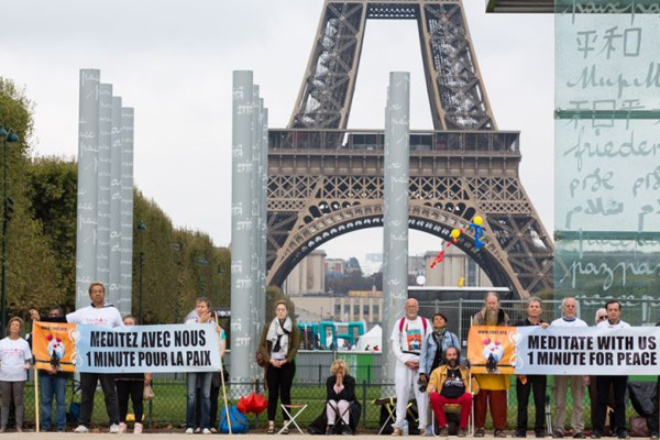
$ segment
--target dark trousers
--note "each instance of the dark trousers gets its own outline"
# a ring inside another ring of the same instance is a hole
[[[610,384],[612,384],[614,389],[614,398],[615,402],[614,411],[614,424],[617,434],[626,431],[625,408],[625,394],[627,386],[628,376],[599,376],[597,384],[597,403],[594,430],[600,433],[604,431],[604,423],[606,416],[607,400],[609,392]]]
[[[132,403],[136,423],[142,423],[143,419],[143,399],[144,381],[136,380],[120,380],[116,382],[118,401],[120,421],[125,423],[128,410],[129,396]]]
[[[659,405],[660,399],[660,377],[658,377],[657,389],[656,398],[654,402],[654,408],[653,415],[647,417],[647,424],[649,431],[652,435],[654,433],[657,435],[660,429],[660,409]]]
[[[528,426],[528,405],[530,393],[533,391],[534,396],[535,416],[535,421],[534,430],[537,432],[543,432],[544,426],[545,403],[547,379],[546,375],[528,375],[525,385],[518,379],[516,382],[516,392],[518,404],[517,427],[517,431],[526,431]]]
[[[278,368],[268,364],[266,371],[266,378],[268,386],[268,421],[274,421],[277,409],[278,397],[279,396],[282,404],[291,404],[290,392],[296,369],[295,362],[287,363]],[[284,411],[282,413],[284,419],[288,421],[288,417]]]
[[[220,387],[216,387],[212,383],[210,391],[210,400],[209,423],[209,427],[218,427],[217,423],[218,413],[218,402]],[[201,405],[201,390],[199,387],[197,390],[196,417],[196,428],[201,426],[201,414],[202,410]]]
[[[80,373],[81,399],[81,406],[79,420],[79,424],[89,428],[94,404],[94,397],[98,381],[100,380],[105,399],[107,413],[111,424],[118,424],[120,419],[119,412],[117,392],[113,375],[109,374],[93,373]]]

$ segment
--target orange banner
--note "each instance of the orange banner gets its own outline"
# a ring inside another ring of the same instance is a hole
[[[468,359],[472,367],[471,371],[475,374],[514,374],[514,369],[516,357],[515,342],[517,331],[517,327],[477,326],[471,326],[468,337]]]
[[[76,324],[41,322],[37,321],[33,323],[32,336],[32,350],[35,361],[36,368],[40,370],[70,372],[75,372],[75,344],[72,338],[72,332],[76,332]]]

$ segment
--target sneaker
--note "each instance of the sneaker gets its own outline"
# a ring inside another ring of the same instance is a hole
[[[650,435],[650,439],[653,440],[658,440],[659,437],[657,432],[652,432]]]
[[[125,423],[121,422],[120,424],[119,422],[119,433],[122,434],[126,432],[127,430],[127,425]]]
[[[141,423],[135,423],[134,428],[133,434],[142,434],[143,430],[143,424]]]
[[[582,431],[578,431],[574,433],[572,437],[575,439],[584,439],[585,437],[584,433]]]
[[[74,433],[89,433],[89,429],[85,426],[83,425],[79,425],[74,431]]]
[[[483,428],[477,428],[475,432],[474,437],[483,437],[485,436],[485,432]]]
[[[213,434],[218,433],[218,432],[217,428],[213,427],[210,428],[210,429]]]
[[[114,434],[116,433],[120,433],[120,427],[118,424],[112,423],[109,429],[109,433],[113,433]]]
[[[516,430],[513,435],[514,438],[526,438],[526,431],[524,430]]]
[[[535,433],[536,438],[545,438],[546,436],[546,432],[543,430],[536,430]]]
[[[594,439],[600,439],[602,436],[600,432],[594,430],[591,435],[591,438]]]
[[[280,433],[282,435],[288,435],[289,431],[288,428],[283,428]]]
[[[185,434],[193,434],[194,432],[193,428],[187,428],[185,432]]]
[[[629,438],[628,434],[626,430],[622,430],[618,432],[617,437],[619,439],[627,439]]]
[[[391,436],[402,436],[403,434],[403,432],[401,428],[394,428],[393,432],[392,432]]]
[[[205,427],[202,431],[202,434],[206,435],[211,434],[211,433],[210,429],[206,428]]]
[[[560,430],[557,429],[552,431],[552,438],[555,439],[559,439],[564,437],[564,433]]]
[[[499,438],[505,438],[506,436],[504,430],[500,429],[496,429],[494,432],[494,437]]]
[[[201,432],[201,428],[198,427],[198,429],[197,427],[194,431],[195,434],[199,434]]]
[[[459,428],[458,435],[459,438],[463,438],[467,437],[468,430],[466,429],[468,428]]]
[[[447,427],[441,427],[439,430],[438,436],[441,437],[447,437],[449,436],[449,432]]]

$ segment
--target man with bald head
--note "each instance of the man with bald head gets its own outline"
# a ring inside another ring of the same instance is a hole
[[[404,317],[396,321],[391,337],[392,350],[397,359],[395,374],[395,387],[397,399],[396,419],[392,436],[401,436],[411,387],[413,388],[416,397],[419,417],[419,429],[423,436],[426,430],[428,411],[428,397],[426,393],[420,390],[417,384],[419,377],[419,360],[423,340],[432,331],[432,327],[426,318],[418,316],[419,305],[416,299],[411,298],[406,301]]]
[[[585,384],[588,384],[588,376],[570,375],[557,375],[554,380],[556,389],[554,424],[552,434],[553,438],[563,438],[566,434],[565,430],[566,408],[568,389],[570,386],[573,403],[571,420],[572,437],[578,439],[584,438],[584,408]],[[562,317],[551,322],[551,327],[570,327],[574,328],[583,327],[588,327],[585,321],[577,318],[577,301],[572,297],[566,297],[561,301]]]

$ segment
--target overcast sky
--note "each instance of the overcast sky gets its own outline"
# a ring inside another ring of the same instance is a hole
[[[268,109],[271,129],[285,127],[293,109],[318,24],[323,0],[59,0],[23,0],[16,2],[2,1],[2,22],[0,26],[0,76],[16,81],[35,104],[35,134],[32,140],[33,154],[75,157],[77,153],[78,73],[81,68],[101,68],[101,81],[113,83],[115,95],[122,96],[124,106],[135,107],[135,183],[146,196],[155,200],[177,225],[208,232],[218,246],[230,242],[231,86],[232,69],[252,69]],[[521,178],[548,231],[553,230],[553,84],[554,56],[552,15],[486,15],[484,0],[464,0],[476,53],[497,123],[500,130],[520,130],[522,154]],[[428,129],[432,127],[415,21],[372,21],[368,22],[349,128],[382,128],[388,73],[395,70],[411,72],[411,129]],[[382,229],[373,229],[344,235],[322,247],[332,257],[358,256],[382,250]],[[411,232],[411,254],[438,247],[426,233]]]

